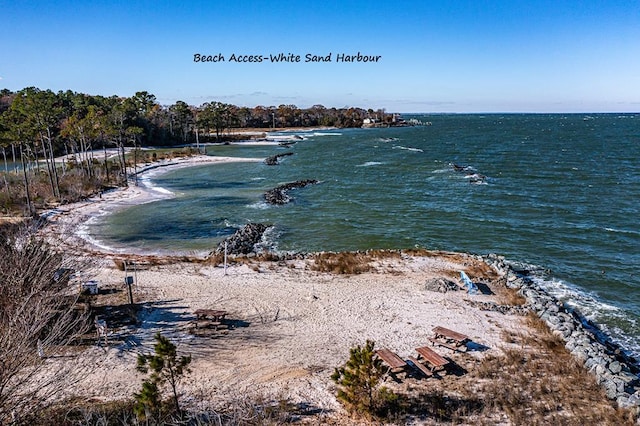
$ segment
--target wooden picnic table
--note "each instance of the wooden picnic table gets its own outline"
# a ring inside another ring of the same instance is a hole
[[[420,358],[429,364],[429,369],[433,372],[444,369],[444,368],[449,362],[449,361],[427,346],[423,347],[416,348],[416,352],[418,352]]]
[[[465,343],[469,340],[468,336],[440,326],[433,327],[434,337],[428,339],[435,344],[446,347],[455,351],[461,351],[463,352],[467,350]]]
[[[433,372],[426,366],[416,358],[412,356],[407,357],[419,371],[420,370],[426,377],[431,377],[433,376]]]
[[[200,325],[205,328],[209,327],[214,326],[217,332],[219,326],[222,326],[226,316],[227,312],[222,310],[204,309],[199,309],[194,312],[196,316],[196,320],[194,322],[196,330]]]
[[[392,372],[399,372],[405,369],[408,364],[403,360],[395,353],[388,349],[383,348],[375,351],[376,355],[385,363],[390,367]]]
[[[438,326],[433,329],[436,338],[443,337],[449,340],[451,340],[459,344],[463,344],[467,339],[468,341],[468,336],[451,330],[440,326]]]
[[[197,320],[209,320],[213,322],[220,322],[226,318],[227,312],[222,310],[203,309],[199,309],[194,312]]]

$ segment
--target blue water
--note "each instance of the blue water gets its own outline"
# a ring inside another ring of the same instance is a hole
[[[275,226],[269,237],[272,248],[284,251],[346,250],[420,247],[485,254],[492,252],[549,269],[540,282],[560,298],[577,307],[636,353],[640,355],[640,270],[640,114],[572,114],[448,115],[416,116],[432,126],[379,129],[344,129],[332,131],[299,133],[305,139],[288,148],[277,146],[215,146],[208,149],[210,155],[249,157],[262,157],[290,151],[295,155],[283,158],[279,166],[249,163],[198,166],[169,173],[154,179],[154,184],[172,190],[177,197],[140,206],[109,216],[93,230],[105,243],[148,250],[210,251],[220,240],[248,221],[267,222]],[[317,179],[322,183],[293,191],[295,202],[282,206],[267,206],[261,196],[269,188],[300,179]],[[466,172],[454,172],[450,162],[469,167]],[[486,176],[479,183],[471,183],[471,174]]]

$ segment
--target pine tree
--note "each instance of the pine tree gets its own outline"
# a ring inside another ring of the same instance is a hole
[[[169,384],[172,390],[174,406],[176,413],[181,414],[178,398],[177,389],[177,383],[183,374],[188,372],[188,366],[191,361],[191,356],[177,356],[176,346],[167,338],[158,333],[154,337],[156,341],[154,346],[155,354],[146,355],[140,354],[137,361],[137,367],[138,371],[145,373],[151,372],[149,378],[143,382],[141,393],[135,394],[136,404],[136,413],[139,415],[144,414],[146,418],[151,411],[157,415],[162,406],[161,399],[160,386],[165,383]]]
[[[142,390],[138,393],[134,394],[135,401],[134,410],[135,414],[141,419],[150,419],[159,418],[160,416],[162,406],[160,394],[158,387],[153,381],[145,380],[142,384]]]
[[[336,368],[331,377],[339,386],[337,396],[338,400],[344,404],[349,411],[364,414],[373,414],[376,409],[376,405],[378,390],[378,385],[381,379],[386,372],[381,360],[375,357],[374,347],[375,343],[368,339],[364,347],[357,346],[350,349],[350,357],[346,364],[342,367]]]

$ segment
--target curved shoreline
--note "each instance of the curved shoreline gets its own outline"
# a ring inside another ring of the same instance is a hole
[[[638,378],[640,367],[634,358],[626,355],[624,348],[612,342],[611,338],[599,330],[597,325],[591,324],[578,312],[569,308],[535,283],[527,276],[502,257],[497,255],[471,256],[491,267],[503,278],[505,286],[517,289],[527,299],[527,308],[543,320],[552,331],[565,342],[565,348],[591,373],[596,377],[596,381],[603,387],[608,397],[622,407],[640,407],[640,382]],[[236,162],[263,162],[263,158],[213,157],[200,155],[151,164],[141,168],[135,176],[141,178],[142,185],[116,189],[82,202],[68,205],[43,213],[49,223],[45,232],[59,239],[74,252],[99,254],[107,258],[122,255],[149,255],[149,252],[135,250],[130,247],[120,249],[103,245],[86,231],[87,224],[99,217],[125,208],[175,196],[176,195],[162,188],[155,188],[147,182],[149,178],[182,168],[208,164]],[[180,253],[172,252],[174,256]]]
[[[118,248],[105,245],[88,233],[87,229],[90,224],[98,218],[132,206],[140,205],[176,196],[171,191],[157,187],[150,183],[149,179],[178,169],[208,164],[218,164],[238,162],[262,162],[265,158],[227,157],[221,157],[202,155],[197,155],[169,160],[163,160],[141,167],[136,172],[129,175],[129,186],[106,191],[80,202],[60,206],[54,209],[45,211],[39,216],[47,221],[47,233],[56,235],[61,242],[70,250],[97,253],[105,255],[124,255],[128,254],[145,255],[181,255],[185,253],[160,253],[156,250],[151,252],[130,247]]]

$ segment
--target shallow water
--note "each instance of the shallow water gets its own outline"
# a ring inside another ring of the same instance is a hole
[[[592,319],[604,325],[619,340],[640,355],[640,280],[637,273],[640,262],[640,115],[627,114],[569,115],[552,114],[417,116],[420,120],[433,122],[432,126],[380,129],[343,129],[338,131],[300,132],[305,139],[290,147],[270,146],[209,146],[209,155],[248,157],[262,157],[291,151],[295,155],[282,158],[280,166],[267,166],[262,163],[240,163],[200,166],[178,170],[153,179],[153,184],[174,192],[175,197],[128,209],[97,222],[89,231],[107,244],[148,250],[209,251],[221,240],[249,221],[266,222],[275,225],[268,239],[273,248],[285,251],[353,250],[373,248],[406,248],[414,246],[485,254],[493,251],[510,259],[541,265],[551,272],[540,279],[548,290],[578,307]],[[267,206],[262,200],[263,192],[280,184],[302,179],[318,179],[322,183],[293,191],[294,203],[282,206]],[[467,171],[455,172],[450,163],[467,166]]]

